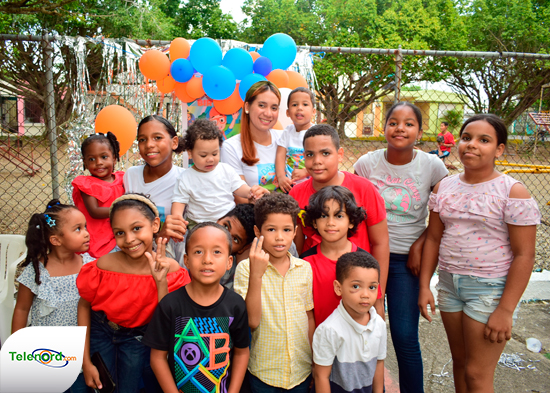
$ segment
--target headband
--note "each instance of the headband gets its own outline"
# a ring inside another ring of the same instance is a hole
[[[142,202],[148,206],[153,212],[155,215],[155,217],[159,217],[159,213],[157,208],[153,202],[151,200],[144,196],[136,194],[127,194],[118,198],[112,203],[110,208],[109,209],[109,215],[111,215],[112,210],[115,204],[122,201],[127,200],[134,200]]]

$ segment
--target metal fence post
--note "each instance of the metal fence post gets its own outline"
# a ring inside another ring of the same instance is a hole
[[[50,159],[52,183],[52,195],[53,199],[60,199],[59,184],[59,179],[57,149],[56,117],[55,108],[55,103],[53,81],[53,74],[52,70],[53,66],[52,56],[53,50],[49,41],[48,35],[44,35],[43,41],[44,51],[44,62],[46,69],[46,98],[45,102],[46,104],[47,122],[46,124],[50,146]]]
[[[395,76],[394,99],[394,103],[400,102],[401,85],[402,63],[403,59],[402,48],[400,44],[396,52],[396,63]]]

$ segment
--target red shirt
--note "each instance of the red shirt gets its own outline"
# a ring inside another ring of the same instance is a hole
[[[108,254],[116,245],[114,235],[111,227],[109,218],[99,219],[91,217],[85,206],[81,193],[84,193],[96,198],[98,202],[98,207],[110,207],[113,201],[124,194],[124,189],[123,182],[124,172],[118,171],[113,173],[115,180],[111,183],[99,179],[92,176],[79,176],[74,179],[72,183],[73,189],[72,197],[75,205],[84,215],[86,219],[86,223],[90,236],[90,246],[88,253],[95,258],[99,258],[104,255]]]
[[[158,296],[156,284],[152,276],[122,273],[104,270],[97,267],[97,260],[83,266],[77,278],[76,283],[81,297],[90,303],[92,310],[104,312],[109,320],[124,327],[130,328],[142,326],[149,322],[158,303]],[[168,291],[171,292],[185,285],[191,281],[187,270],[180,268],[180,270],[167,274]]]
[[[451,132],[448,132],[444,134],[443,133],[439,133],[438,136],[443,136],[444,140],[444,144],[450,144],[455,145],[455,141],[453,136]],[[450,152],[451,151],[451,147],[442,145],[440,148],[442,152],[446,151]]]
[[[370,245],[368,235],[367,227],[377,224],[386,218],[386,211],[384,202],[378,191],[368,179],[343,171],[345,176],[341,186],[348,188],[354,195],[357,205],[364,208],[367,214],[367,218],[359,225],[355,234],[349,239],[359,247],[370,253]],[[309,198],[316,192],[312,184],[313,180],[311,178],[294,186],[289,193],[298,203],[302,211],[309,204]],[[310,227],[304,227],[302,220],[298,219],[298,223],[302,228],[303,232],[306,237],[303,250],[308,250],[321,242],[321,238],[314,228]]]

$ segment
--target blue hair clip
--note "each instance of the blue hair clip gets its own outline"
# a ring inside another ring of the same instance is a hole
[[[51,227],[54,227],[56,225],[55,220],[51,218],[48,214],[44,214],[44,215],[46,219],[47,224]]]
[[[48,204],[47,207],[49,209],[51,209],[53,206]],[[54,206],[57,205],[60,205],[60,202],[59,201],[55,203]]]

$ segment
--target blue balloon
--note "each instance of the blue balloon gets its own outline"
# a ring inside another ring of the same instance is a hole
[[[270,59],[271,60],[273,69],[281,69],[286,70],[294,62],[297,52],[297,48],[294,40],[288,34],[278,33],[268,37],[260,51],[261,55]]]
[[[240,83],[239,88],[239,94],[242,100],[244,101],[246,96],[246,94],[252,85],[260,81],[264,81],[267,80],[265,77],[259,74],[250,74],[244,78]]]
[[[272,70],[272,63],[270,59],[266,57],[261,56],[254,62],[253,69],[256,74],[260,74],[264,76],[267,76]]]
[[[223,100],[229,97],[234,92],[236,85],[236,79],[232,71],[223,66],[218,66],[209,68],[203,75],[203,88],[207,96],[214,100]]]
[[[170,68],[170,73],[176,82],[184,83],[190,80],[194,73],[193,67],[189,61],[185,59],[180,58],[173,61]]]
[[[222,50],[215,40],[207,37],[204,37],[197,40],[192,46],[190,52],[190,60],[192,65],[197,72],[204,74],[209,68],[221,65],[222,61]]]
[[[253,60],[250,54],[245,50],[241,48],[233,48],[228,51],[225,55],[222,61],[222,65],[232,71],[236,79],[241,80],[247,75],[252,73],[253,69]]]

